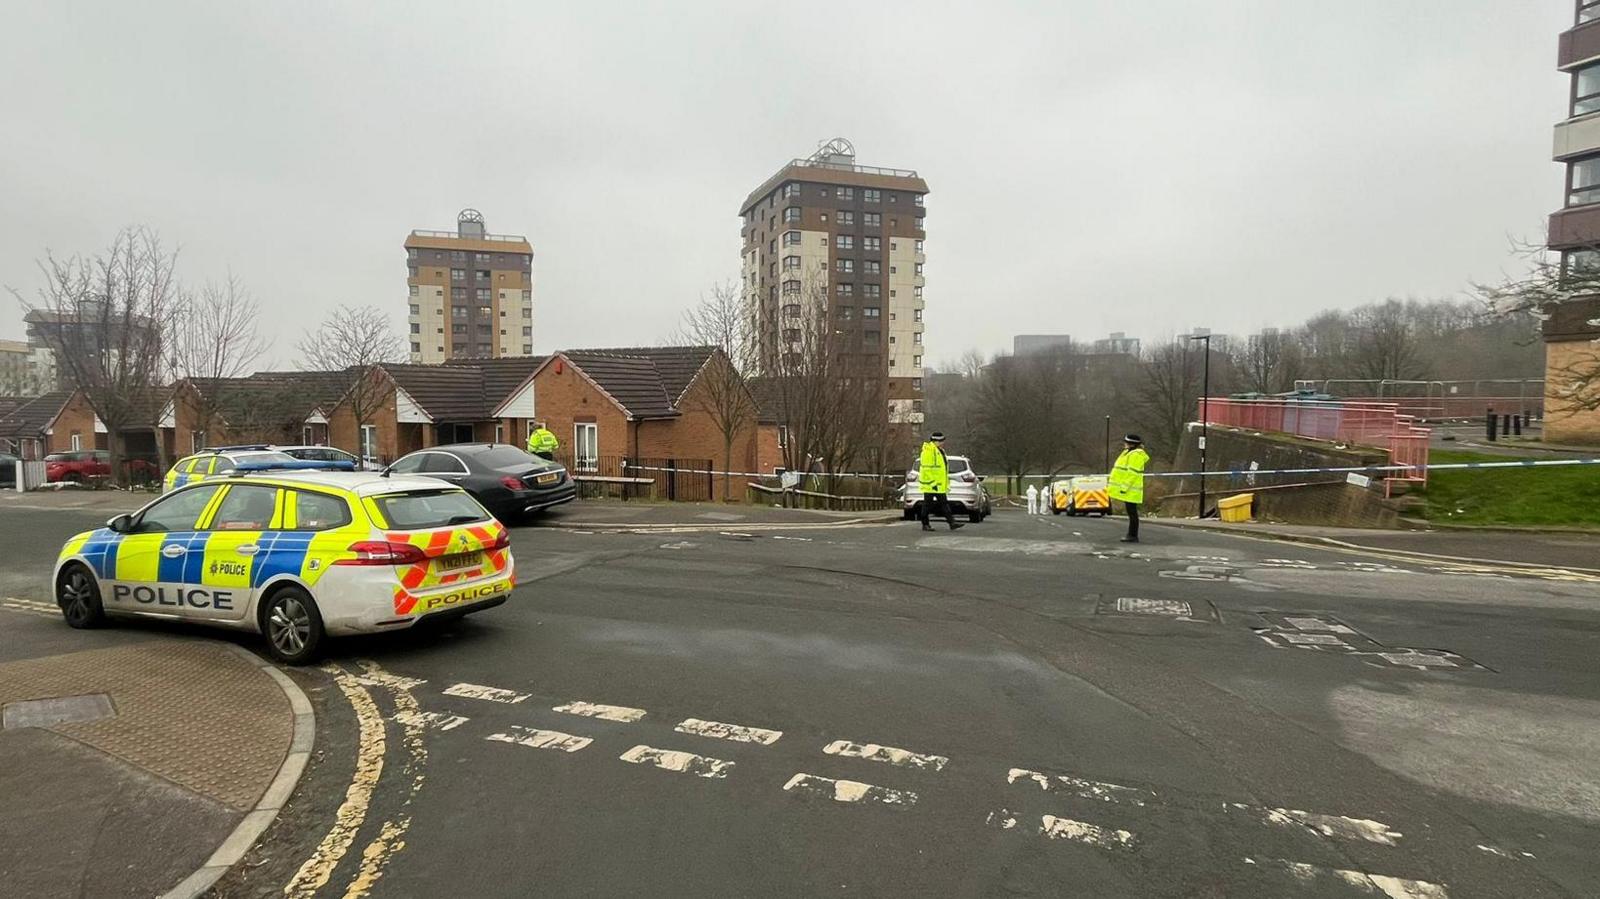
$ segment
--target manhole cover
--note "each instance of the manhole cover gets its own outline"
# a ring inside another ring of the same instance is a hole
[[[0,717],[0,725],[5,729],[37,727],[48,727],[60,724],[92,721],[115,716],[115,711],[108,694],[89,694],[78,696],[21,701],[6,704]]]
[[[1173,600],[1126,597],[1119,597],[1116,601],[1116,609],[1119,613],[1130,614],[1141,614],[1178,617],[1191,617],[1192,609],[1188,602]]]
[[[1179,600],[1137,597],[1118,597],[1113,600],[1109,598],[1097,600],[1094,614],[1103,615],[1126,615],[1162,618],[1176,621],[1195,622],[1216,622],[1219,617],[1215,607],[1204,601],[1191,602]]]

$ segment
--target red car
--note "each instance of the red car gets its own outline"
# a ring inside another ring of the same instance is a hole
[[[77,450],[50,454],[45,457],[47,481],[84,481],[108,477],[111,473],[110,452],[102,450]],[[124,464],[133,479],[148,479],[156,473],[157,467],[142,459],[125,459]]]

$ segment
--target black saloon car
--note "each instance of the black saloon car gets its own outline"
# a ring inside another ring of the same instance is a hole
[[[412,452],[395,461],[387,470],[394,473],[430,476],[456,484],[473,496],[498,519],[509,522],[541,510],[572,501],[577,495],[576,485],[562,466],[534,456],[513,445],[474,443],[437,446]]]

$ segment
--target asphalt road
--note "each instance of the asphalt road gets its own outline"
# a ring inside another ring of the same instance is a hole
[[[1308,547],[1151,525],[1137,548],[1116,543],[1121,522],[1001,514],[954,534],[899,523],[800,529],[717,519],[650,533],[518,528],[512,545],[524,580],[510,603],[445,630],[335,643],[327,669],[301,675],[318,686],[320,760],[265,843],[220,889],[224,896],[424,896],[1263,896],[1539,897],[1600,895],[1600,664],[1600,576],[1525,572]],[[40,512],[0,522],[0,591],[42,599],[39,571],[85,514]]]

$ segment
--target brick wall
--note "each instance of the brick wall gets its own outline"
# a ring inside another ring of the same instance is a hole
[[[1570,400],[1561,395],[1562,388],[1571,381],[1571,372],[1600,372],[1600,346],[1586,340],[1567,340],[1547,343],[1545,414],[1543,439],[1550,443],[1600,444],[1600,410],[1583,410],[1575,408]]]
[[[405,453],[401,450],[400,429],[397,417],[397,393],[390,386],[380,403],[376,404],[366,423],[376,427],[376,452],[380,462],[389,463]],[[350,403],[344,402],[329,417],[329,443],[333,446],[350,452],[360,454],[359,430]]]
[[[47,453],[68,451],[72,449],[72,435],[79,435],[80,449],[87,450],[107,447],[105,434],[96,434],[94,426],[95,414],[81,393],[74,393],[51,426],[51,433],[47,435],[45,444]]]
[[[634,456],[630,425],[622,411],[577,371],[572,365],[557,360],[544,366],[535,377],[536,413],[560,441],[562,458],[570,458],[574,450],[574,424],[579,421],[592,422],[598,425],[598,453],[603,456]],[[558,363],[563,371],[557,372]]]

